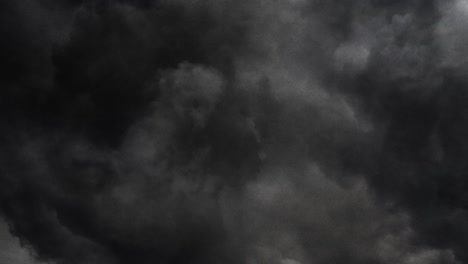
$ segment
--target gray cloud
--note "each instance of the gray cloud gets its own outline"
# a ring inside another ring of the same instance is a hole
[[[6,60],[0,64],[1,103],[0,208],[13,233],[42,261],[57,263],[263,263],[294,264],[319,263],[402,263],[407,264],[466,263],[466,202],[464,173],[467,148],[464,138],[466,127],[463,31],[465,26],[464,1],[361,1],[356,2],[297,0],[254,1],[153,1],[149,0],[83,1],[28,0],[2,4],[1,33],[5,40],[0,49]]]

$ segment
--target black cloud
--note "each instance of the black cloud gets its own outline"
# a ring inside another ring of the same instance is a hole
[[[468,258],[464,250],[468,242],[465,167],[468,148],[465,138],[467,128],[465,60],[468,5],[465,0],[437,1],[311,1],[305,0],[251,1],[212,0],[80,1],[23,0],[0,3],[0,57],[0,145],[0,212],[15,236],[41,261],[56,263],[267,263],[466,263]]]

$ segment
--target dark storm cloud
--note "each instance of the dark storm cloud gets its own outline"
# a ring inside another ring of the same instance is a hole
[[[284,264],[327,263],[465,263],[468,259],[464,249],[468,240],[465,186],[466,87],[463,32],[468,16],[468,4],[463,1],[315,1],[299,0],[251,1],[210,0],[172,1],[77,1],[25,0],[1,4],[1,97],[0,208],[14,235],[41,260],[57,263],[272,263]]]

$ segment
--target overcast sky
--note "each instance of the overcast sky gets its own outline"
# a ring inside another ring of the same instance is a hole
[[[457,264],[468,263],[468,76],[468,0],[39,0],[18,0],[0,2],[0,216],[0,263],[40,263],[75,264],[262,264]]]

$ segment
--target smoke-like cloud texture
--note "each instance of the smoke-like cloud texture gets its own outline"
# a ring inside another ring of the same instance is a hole
[[[158,263],[165,264],[353,264],[455,264],[468,263],[468,140],[468,0],[460,0],[142,0],[21,0],[0,2],[0,214],[11,232],[39,263],[102,264]],[[28,258],[11,255],[18,251],[5,230],[0,262]]]

